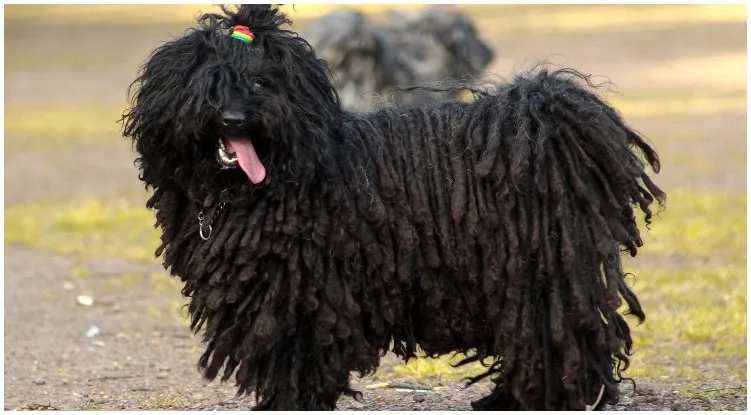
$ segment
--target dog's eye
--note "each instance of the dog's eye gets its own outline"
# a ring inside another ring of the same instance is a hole
[[[264,83],[260,80],[255,80],[253,84],[253,89],[258,90],[259,90],[264,87]]]

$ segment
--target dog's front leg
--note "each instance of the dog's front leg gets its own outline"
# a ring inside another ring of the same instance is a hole
[[[314,334],[312,319],[305,318],[306,322],[297,327],[295,333],[274,345],[269,357],[273,362],[274,369],[261,378],[257,390],[258,403],[253,410],[335,410],[337,401],[343,394],[354,396],[358,394],[350,388],[350,373],[353,360],[347,357],[355,350],[342,339],[322,339]]]
[[[343,388],[348,388],[348,380],[343,384],[332,379],[324,381],[321,373],[313,368],[312,365],[304,365],[302,378],[295,376],[290,377],[291,373],[287,371],[281,371],[271,379],[266,380],[267,387],[262,388],[258,396],[258,403],[252,410],[294,411],[307,410],[335,410],[337,402],[342,393]]]

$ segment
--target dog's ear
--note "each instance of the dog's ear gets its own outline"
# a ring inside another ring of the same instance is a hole
[[[158,186],[155,178],[173,176],[180,159],[185,155],[175,152],[164,152],[165,148],[185,149],[190,147],[185,145],[176,146],[172,140],[176,137],[195,136],[195,131],[186,129],[184,121],[205,101],[204,93],[206,89],[192,85],[188,75],[202,56],[196,55],[197,45],[205,44],[205,34],[198,30],[191,29],[183,37],[164,44],[153,51],[150,57],[141,68],[138,76],[127,91],[132,106],[123,115],[123,135],[133,139],[140,155],[145,181],[153,186]],[[184,143],[194,142],[189,140]]]

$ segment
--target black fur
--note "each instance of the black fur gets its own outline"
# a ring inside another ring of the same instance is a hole
[[[339,10],[328,14],[310,24],[301,35],[314,47],[317,55],[326,61],[333,74],[332,80],[345,110],[366,112],[394,102],[401,106],[424,104],[458,98],[463,84],[469,84],[479,77],[494,57],[494,53],[480,38],[470,17],[458,10],[434,5],[414,14],[403,14],[392,10],[388,10],[388,24],[376,25],[361,12],[350,10]],[[440,91],[429,91],[425,89],[404,90],[405,87],[432,85],[454,83],[457,87]]]
[[[636,221],[637,206],[649,224],[655,198],[662,204],[666,195],[647,177],[641,155],[658,172],[658,155],[641,137],[626,126],[617,112],[592,93],[577,72],[563,70],[518,77],[472,103],[451,102],[429,108],[389,109],[365,116],[342,111],[325,67],[304,40],[278,26],[289,22],[275,7],[246,5],[201,17],[199,26],[153,52],[134,84],[133,107],[124,114],[124,135],[132,138],[139,154],[140,177],[154,192],[146,206],[155,209],[163,240],[156,253],[183,283],[195,332],[203,328],[207,349],[198,363],[207,379],[235,377],[239,393],[256,392],[257,409],[333,409],[341,394],[352,395],[349,372],[373,373],[387,348],[408,359],[421,349],[431,357],[454,352],[469,353],[468,361],[492,359],[486,374],[496,385],[491,395],[473,404],[477,409],[581,409],[594,403],[602,387],[605,395],[596,407],[615,402],[632,345],[628,322],[616,311],[623,301],[640,321],[646,318],[637,299],[624,280],[619,247],[635,255],[642,242]],[[239,110],[250,119],[246,131],[268,172],[262,184],[252,184],[239,168],[222,169],[216,160],[218,137],[224,134],[218,116],[227,109]],[[258,38],[251,46],[227,36],[230,26],[247,24]],[[214,231],[206,242],[197,232],[200,211]]]

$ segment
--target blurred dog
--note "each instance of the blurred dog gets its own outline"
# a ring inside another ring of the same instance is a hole
[[[386,26],[375,26],[363,13],[347,10],[332,12],[314,22],[301,33],[313,46],[318,56],[327,62],[333,74],[333,81],[345,109],[364,112],[377,108],[379,103],[396,103],[400,105],[422,104],[456,98],[463,84],[468,84],[481,74],[494,57],[494,53],[479,37],[475,27],[469,17],[456,8],[430,7],[414,15],[391,10],[387,12],[390,24]],[[443,85],[440,91],[430,91],[425,88],[397,91],[398,88],[438,83],[442,81],[452,82],[457,86],[453,88]]]

